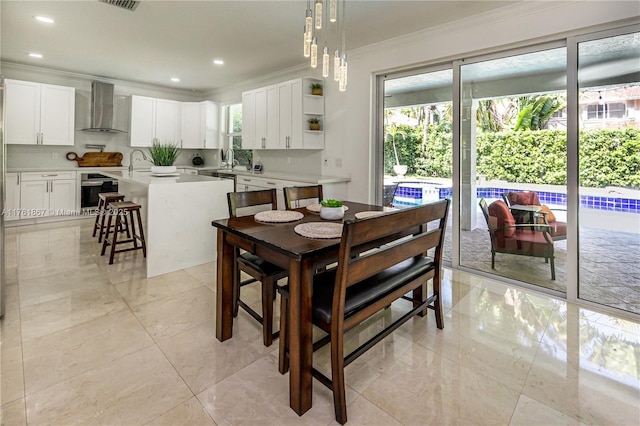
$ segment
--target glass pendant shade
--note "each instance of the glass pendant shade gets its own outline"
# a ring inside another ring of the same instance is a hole
[[[305,33],[308,41],[311,42],[312,40],[313,21],[311,9],[307,9],[307,14],[305,20]]]
[[[317,45],[317,40],[315,37],[311,45],[311,66],[312,68],[316,68],[318,64]]]
[[[337,18],[337,0],[330,0],[329,7],[329,18],[330,22],[336,22]]]
[[[322,0],[316,0],[315,7],[315,28],[318,29],[322,29],[322,21],[323,9]]]
[[[341,58],[340,60],[340,55],[338,50],[335,51],[334,62],[334,79],[335,81],[339,81],[339,73]]]
[[[346,55],[343,55],[342,59],[341,60],[339,72],[339,91],[344,91],[346,90],[347,82],[347,64]]]
[[[328,52],[328,48],[325,46],[324,48],[322,62],[322,74],[325,78],[329,76],[329,66],[330,58]]]

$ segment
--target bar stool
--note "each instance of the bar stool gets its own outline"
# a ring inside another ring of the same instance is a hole
[[[102,248],[101,255],[105,254],[107,246],[111,245],[109,264],[113,264],[115,254],[123,252],[142,249],[144,258],[146,258],[146,246],[140,211],[141,205],[128,201],[121,201],[108,204],[108,219]],[[124,225],[127,231],[127,239],[118,241],[118,235],[121,233],[116,231],[123,225],[124,219]],[[133,242],[133,247],[117,249],[117,245]],[[109,241],[109,234],[113,231],[112,242]],[[112,220],[115,216],[115,222],[112,227]],[[132,217],[135,211],[136,218]],[[137,233],[136,230],[136,221],[137,223]]]
[[[102,240],[104,233],[105,218],[107,207],[111,202],[117,202],[124,201],[125,195],[115,192],[108,192],[104,193],[99,193],[98,195],[99,199],[93,233],[94,238],[99,229],[99,238],[98,243],[102,242]]]

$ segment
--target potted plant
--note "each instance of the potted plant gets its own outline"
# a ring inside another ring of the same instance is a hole
[[[154,142],[152,146],[149,149],[149,154],[153,165],[151,168],[151,172],[160,174],[175,173],[177,168],[173,165],[180,151],[176,144]]]
[[[311,86],[311,94],[314,95],[323,95],[323,84],[321,83],[312,83]]]
[[[332,199],[328,199],[330,200],[321,201],[320,216],[321,218],[329,220],[338,220],[344,218],[344,207],[343,202]]]
[[[320,122],[319,118],[315,117],[313,117],[308,120],[309,124],[309,129],[312,130],[316,131],[320,130]]]

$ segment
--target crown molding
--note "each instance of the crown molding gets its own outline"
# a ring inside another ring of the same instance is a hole
[[[89,82],[96,80],[117,85],[125,85],[131,87],[156,91],[160,90],[182,96],[204,96],[204,92],[200,91],[176,88],[139,82],[86,74],[36,66],[13,62],[1,61],[0,64],[1,70],[7,69],[17,71],[27,71],[39,73],[45,73],[50,75],[85,80]]]

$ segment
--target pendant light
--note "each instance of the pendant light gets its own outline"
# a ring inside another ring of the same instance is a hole
[[[322,77],[327,79],[330,75],[331,61],[328,46],[329,41],[333,42],[335,36],[336,48],[333,57],[333,79],[338,82],[339,91],[345,91],[347,86],[347,69],[345,13],[346,9],[346,0],[312,0],[307,0],[304,33],[304,57],[310,58],[310,68],[318,68],[318,44],[319,38],[324,45],[321,53]]]

